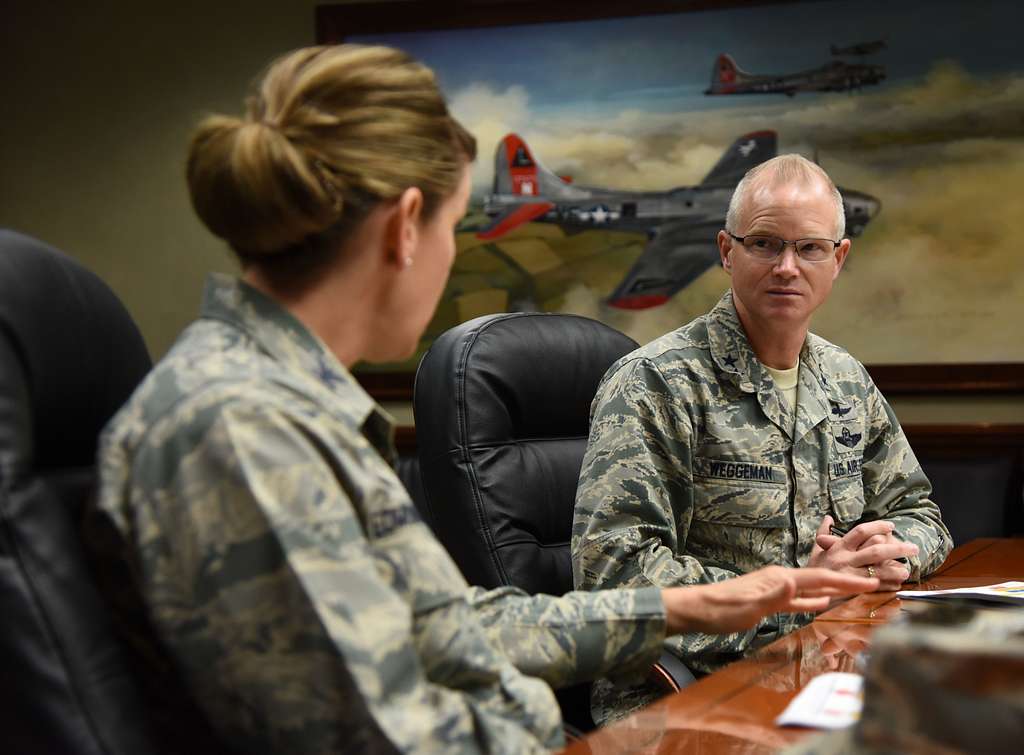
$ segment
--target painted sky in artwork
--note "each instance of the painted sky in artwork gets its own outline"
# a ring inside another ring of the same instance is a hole
[[[520,86],[529,92],[531,106],[538,111],[568,107],[598,111],[637,107],[652,111],[697,110],[736,106],[733,98],[704,96],[713,62],[719,52],[730,52],[740,66],[754,73],[781,73],[820,66],[830,58],[828,47],[885,38],[889,48],[867,58],[889,67],[889,86],[925,76],[934,58],[954,57],[969,74],[986,75],[1024,68],[1024,58],[1017,34],[1024,16],[1019,3],[1010,0],[971,2],[956,1],[896,2],[889,0],[842,0],[837,2],[801,3],[593,21],[499,27],[462,32],[425,32],[358,37],[358,41],[381,41],[402,47],[434,68],[450,97],[472,86],[485,86],[497,92]],[[770,101],[773,95],[742,98]]]
[[[778,131],[780,151],[816,155],[838,184],[870,193],[882,201],[882,211],[854,245],[849,264],[827,306],[816,316],[815,331],[844,344],[866,362],[945,361],[1024,361],[1024,339],[1009,335],[1003,325],[1024,320],[1024,271],[1015,226],[1024,179],[1024,49],[1018,38],[1024,23],[1024,4],[1003,0],[989,2],[838,0],[594,21],[449,32],[413,33],[357,38],[400,46],[435,68],[455,114],[478,138],[480,156],[473,169],[477,197],[490,187],[494,145],[509,130],[521,134],[544,165],[585,185],[654,190],[699,183],[727,145],[743,133],[763,129]],[[846,45],[884,38],[888,48],[862,61],[887,67],[888,80],[857,92],[705,97],[715,57],[725,51],[751,73],[781,74],[816,67],[830,61],[829,44]],[[661,308],[628,314],[610,311],[600,303],[609,292],[581,285],[568,292],[566,310],[601,318],[644,342],[704,312],[729,283],[722,270],[712,269]]]
[[[476,167],[474,185],[480,194],[490,181],[489,156],[498,140],[509,131],[519,131],[546,165],[583,178],[625,188],[662,188],[695,180],[720,150],[743,132],[766,126],[780,131],[781,148],[799,151],[850,143],[850,130],[890,125],[899,130],[908,118],[933,119],[935,101],[946,98],[935,86],[948,88],[954,110],[959,96],[963,111],[984,105],[971,90],[974,80],[1019,79],[1024,71],[1024,52],[1016,33],[1024,24],[1024,6],[1010,0],[989,2],[842,0],[564,23],[356,37],[352,41],[385,43],[402,47],[434,68],[456,115],[478,136],[481,158]],[[831,60],[829,44],[845,45],[882,38],[889,47],[862,60],[886,66],[887,81],[852,94],[705,96],[712,67],[719,52],[730,52],[741,67],[753,73],[785,73],[817,67]],[[975,131],[1012,129],[1021,125],[1015,120],[987,125],[982,111],[973,113]],[[925,93],[915,101],[902,96],[912,87],[923,87]],[[660,158],[674,147],[690,155],[673,154],[667,166]]]

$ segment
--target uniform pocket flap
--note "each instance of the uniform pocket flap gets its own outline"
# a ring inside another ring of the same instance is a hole
[[[784,486],[749,486],[712,479],[702,479],[695,483],[695,502],[693,518],[698,521],[720,525],[756,528],[788,528],[790,524],[788,489]]]
[[[863,514],[864,506],[864,495],[861,475],[858,473],[841,477],[834,477],[829,480],[828,487],[830,503],[834,516],[839,523],[850,524],[857,522]],[[845,467],[846,462],[835,462]]]

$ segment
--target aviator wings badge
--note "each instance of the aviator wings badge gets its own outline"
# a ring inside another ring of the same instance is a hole
[[[848,428],[844,427],[841,434],[837,436],[835,436],[837,441],[841,444],[850,448],[854,447],[858,444],[862,437],[862,433],[851,433]]]

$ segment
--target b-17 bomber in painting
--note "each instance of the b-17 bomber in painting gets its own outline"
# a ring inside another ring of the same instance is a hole
[[[740,68],[730,54],[721,53],[717,58],[712,69],[710,86],[703,94],[711,95],[766,94],[784,94],[791,97],[800,92],[841,92],[858,90],[865,86],[881,83],[886,77],[885,67],[878,65],[831,61],[820,67],[792,73],[767,75],[750,73]]]
[[[555,223],[568,235],[588,230],[621,231],[646,234],[647,240],[642,252],[605,302],[621,309],[647,309],[664,303],[720,260],[715,237],[724,226],[728,204],[737,183],[749,169],[777,155],[777,132],[766,130],[740,136],[724,153],[699,185],[675,187],[666,191],[630,191],[577,185],[545,168],[533,155],[522,137],[508,133],[497,145],[492,193],[485,197],[484,210],[491,222],[475,234],[486,242],[497,239],[528,222]],[[841,188],[847,220],[847,236],[860,235],[881,206],[876,198],[859,191]]]

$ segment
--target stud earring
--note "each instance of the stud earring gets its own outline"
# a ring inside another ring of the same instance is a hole
[[[405,268],[411,267],[413,263],[413,258],[410,256],[406,256],[403,260],[403,264]]]

